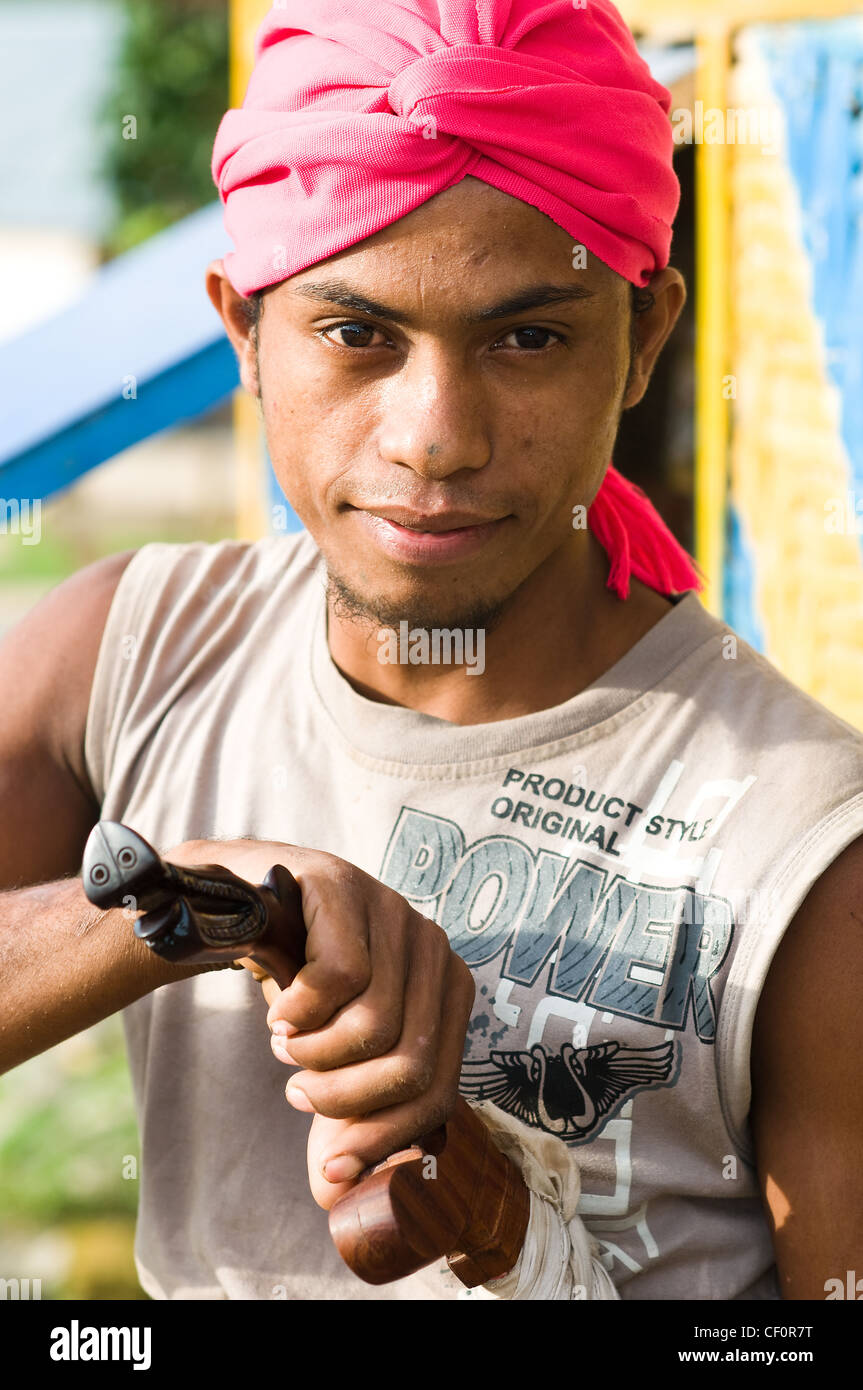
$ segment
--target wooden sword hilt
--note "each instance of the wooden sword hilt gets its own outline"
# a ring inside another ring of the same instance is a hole
[[[366,1171],[329,1212],[330,1234],[343,1260],[358,1277],[376,1286],[402,1278],[446,1256],[450,1268],[468,1288],[509,1272],[519,1257],[529,1217],[529,1194],[515,1165],[493,1145],[488,1129],[461,1096],[448,1124]],[[284,989],[305,961],[305,928],[300,887],[284,865],[273,866],[260,885],[252,885],[220,865],[178,866],[162,859],[148,842],[124,824],[103,820],[93,828],[85,848],[81,874],[86,897],[101,909],[125,907],[134,915],[134,934],[166,961],[230,963],[240,958],[251,958]]]

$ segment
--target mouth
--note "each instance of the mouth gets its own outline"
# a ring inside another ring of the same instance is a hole
[[[402,529],[429,534],[438,534],[484,526],[491,525],[504,518],[457,511],[428,513],[414,512],[407,509],[387,507],[378,509],[367,509],[368,514],[393,523]]]
[[[512,516],[490,517],[475,513],[457,512],[418,513],[401,508],[388,507],[375,510],[357,509],[356,514],[360,522],[380,548],[393,557],[404,561],[429,562],[459,559],[475,553],[499,533]]]

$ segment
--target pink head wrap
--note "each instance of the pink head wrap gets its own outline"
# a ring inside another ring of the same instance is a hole
[[[223,258],[227,276],[242,296],[287,278],[381,230],[469,174],[541,210],[622,277],[641,287],[668,262],[672,225],[679,201],[667,89],[654,81],[625,24],[610,0],[588,0],[583,8],[568,0],[277,0],[258,30],[253,71],[242,108],[226,112],[216,136],[212,168],[236,251]],[[703,586],[692,563],[644,494],[610,465],[588,513],[588,525],[611,559],[608,587],[626,599],[631,574],[664,594]]]

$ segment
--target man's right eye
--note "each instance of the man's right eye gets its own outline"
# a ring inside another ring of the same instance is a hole
[[[358,322],[350,321],[330,326],[320,331],[322,336],[333,342],[329,335],[335,333],[343,335],[340,341],[334,345],[350,348],[366,348],[372,346],[382,346],[386,340],[378,330],[369,325]],[[378,333],[383,341],[378,343],[370,341],[373,337]]]

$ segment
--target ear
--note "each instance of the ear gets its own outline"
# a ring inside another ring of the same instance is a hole
[[[259,397],[260,391],[257,374],[255,344],[247,315],[248,302],[232,285],[226,274],[222,260],[214,260],[208,267],[206,273],[206,287],[208,295],[223,323],[228,337],[237,355],[241,380],[244,387],[252,396]]]
[[[679,271],[670,266],[655,274],[646,288],[654,295],[654,305],[635,316],[635,331],[637,346],[632,358],[629,382],[621,407],[627,409],[637,404],[645,394],[653,368],[663,346],[673,329],[685,303],[687,295],[685,283]]]

